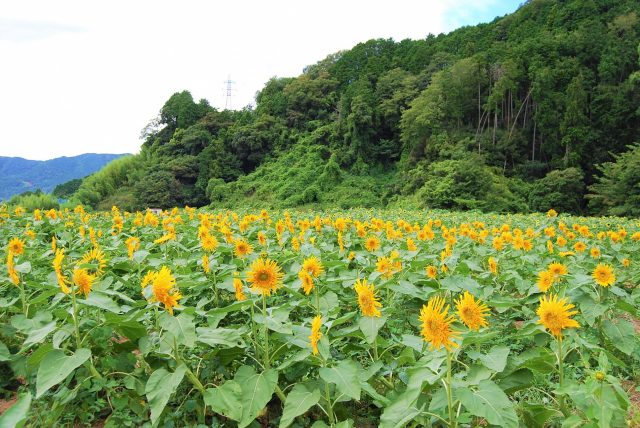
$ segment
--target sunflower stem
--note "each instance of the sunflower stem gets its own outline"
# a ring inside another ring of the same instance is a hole
[[[263,309],[262,307],[264,322],[265,322],[264,327],[264,360],[265,368],[268,369],[270,368],[269,344],[269,338],[267,322],[266,298],[266,294],[262,293],[263,303]]]
[[[559,375],[559,388],[562,389],[564,378],[563,367],[563,363],[562,338],[561,334],[558,338],[558,353]],[[558,398],[558,404],[559,402],[560,411],[566,416],[570,415],[566,407],[564,394],[560,394]]]
[[[448,405],[449,419],[449,428],[457,428],[457,421],[455,417],[453,398],[452,391],[452,356],[451,352],[447,350],[447,371],[446,388]]]
[[[28,308],[26,300],[26,296],[24,286],[24,282],[20,281],[20,294],[22,305],[23,312],[26,318],[27,316],[28,318]]]
[[[316,315],[320,315],[320,311],[319,294],[317,285],[315,286],[314,286],[316,305]]]

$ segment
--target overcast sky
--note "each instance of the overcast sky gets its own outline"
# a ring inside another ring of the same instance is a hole
[[[141,129],[156,116],[165,101],[175,92],[188,89],[196,99],[205,98],[216,108],[225,108],[225,80],[230,76],[233,82],[232,108],[239,108],[254,103],[254,95],[270,77],[299,76],[305,66],[317,62],[330,54],[373,38],[416,39],[493,19],[516,10],[520,1],[502,0],[379,0],[268,1],[238,0],[225,2],[213,1],[110,1],[23,0],[4,2],[0,12],[0,156],[19,156],[31,159],[47,159],[84,153],[135,153],[139,151]]]

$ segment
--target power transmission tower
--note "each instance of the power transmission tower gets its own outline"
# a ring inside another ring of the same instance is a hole
[[[232,108],[232,93],[233,89],[232,86],[235,82],[230,79],[229,75],[228,78],[224,83],[226,84],[226,95],[225,106],[225,110],[231,110]]]

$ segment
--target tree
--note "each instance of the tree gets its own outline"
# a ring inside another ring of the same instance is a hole
[[[599,214],[625,216],[640,216],[640,144],[628,146],[628,151],[615,156],[615,162],[606,162],[598,167],[601,174],[589,188],[590,192],[587,196],[590,208]]]
[[[543,178],[534,182],[529,195],[529,205],[532,210],[544,212],[550,209],[554,209],[558,211],[570,213],[579,213],[582,209],[582,202],[585,189],[584,182],[584,173],[578,168],[573,167],[562,170],[555,170],[550,172]]]

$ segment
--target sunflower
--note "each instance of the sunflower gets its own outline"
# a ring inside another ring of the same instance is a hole
[[[429,278],[434,279],[437,277],[437,273],[438,271],[436,267],[432,265],[430,265],[425,268],[425,270],[426,274]]]
[[[409,251],[416,251],[417,249],[417,247],[413,239],[409,238],[407,238],[406,243],[408,252]]]
[[[358,296],[358,303],[364,316],[375,317],[380,317],[381,313],[379,309],[382,305],[377,299],[373,284],[368,284],[366,279],[358,279],[354,285],[355,290]]]
[[[282,279],[284,275],[281,270],[280,266],[274,261],[269,259],[258,258],[251,264],[247,277],[248,282],[251,283],[253,291],[257,291],[265,295],[269,295],[280,287]]]
[[[590,249],[590,254],[592,258],[599,258],[601,254],[600,250],[596,247],[594,247]]]
[[[565,275],[569,272],[568,271],[567,267],[561,263],[557,262],[552,262],[548,267],[548,271],[553,275],[556,280],[560,277]]]
[[[311,334],[309,337],[311,346],[313,351],[313,355],[318,355],[318,350],[317,345],[322,336],[320,330],[322,323],[322,319],[320,315],[316,315],[312,321],[311,326]]]
[[[579,327],[578,322],[570,318],[579,312],[572,310],[575,306],[567,302],[566,297],[558,300],[558,296],[551,294],[548,298],[544,296],[540,298],[540,305],[536,314],[541,318],[537,323],[543,325],[554,337],[562,338],[562,329]]]
[[[485,320],[486,312],[489,312],[489,308],[478,300],[475,300],[473,296],[467,291],[456,301],[456,308],[460,319],[470,330],[477,330],[488,325],[487,321]]]
[[[592,276],[598,284],[604,287],[608,287],[614,284],[616,280],[613,270],[612,266],[605,264],[600,263],[596,267],[592,273]]]
[[[267,242],[267,240],[266,236],[263,231],[259,231],[257,236],[259,244],[262,246],[265,246]]]
[[[201,241],[202,248],[206,251],[209,252],[215,251],[215,250],[218,246],[218,241],[215,236],[211,235],[208,232],[202,236]]]
[[[55,272],[58,284],[61,289],[63,293],[68,294],[70,290],[67,286],[68,280],[64,275],[62,271],[64,258],[64,249],[58,249],[56,251],[54,259],[52,264]]]
[[[312,291],[314,287],[313,277],[306,271],[304,270],[301,270],[298,275],[302,283],[302,288],[307,296]]]
[[[554,277],[552,273],[548,271],[542,271],[538,273],[538,278],[537,283],[538,287],[542,292],[546,292],[550,289],[554,282]]]
[[[380,247],[380,239],[376,236],[369,236],[365,241],[364,245],[367,250],[371,252],[373,252],[379,249]]]
[[[210,271],[210,267],[209,258],[207,255],[203,255],[201,261],[202,267],[205,274],[208,274]]]
[[[497,274],[497,262],[493,257],[489,257],[488,262],[490,272],[494,274],[494,275]]]
[[[632,264],[631,263],[630,259],[626,258],[624,258],[622,262],[622,263],[624,267],[628,267]]]
[[[95,277],[99,277],[103,274],[106,267],[106,260],[103,252],[99,248],[95,247],[93,249],[83,255],[78,265],[89,265],[87,264],[94,265],[86,270],[87,272]]]
[[[78,288],[78,293],[82,292],[87,298],[91,290],[93,283],[96,278],[94,275],[90,274],[88,270],[84,268],[78,268],[76,267],[73,272],[73,282]]]
[[[140,247],[140,239],[136,237],[132,236],[125,241],[127,247],[128,255],[129,259],[133,259],[133,255],[135,251],[137,251]]]
[[[247,298],[246,297],[243,290],[243,284],[241,279],[237,277],[237,271],[234,275],[233,283],[235,292],[235,296],[237,301],[243,301]]]
[[[314,256],[311,256],[303,261],[302,270],[306,271],[311,275],[316,278],[323,273],[324,269],[319,259]]]
[[[236,240],[235,241],[235,245],[234,254],[238,257],[243,257],[252,253],[253,252],[253,248],[246,242],[240,239]]]
[[[381,273],[384,278],[389,279],[393,275],[394,269],[393,263],[390,257],[379,257],[376,264],[376,271]]]
[[[419,318],[422,322],[422,328],[421,333],[425,341],[430,343],[430,349],[437,349],[443,346],[449,351],[454,347],[459,346],[452,339],[458,337],[460,333],[451,329],[451,325],[455,320],[453,316],[448,314],[449,306],[444,307],[445,303],[444,298],[438,297],[434,297],[429,300],[427,304],[422,307]]]
[[[15,269],[14,254],[13,252],[9,251],[7,255],[7,268],[8,274],[12,283],[17,286],[20,284],[20,279],[19,275]]]
[[[173,308],[178,306],[178,300],[182,297],[180,293],[175,290],[176,285],[176,281],[168,267],[162,266],[160,270],[153,275],[153,279],[151,285],[153,295],[149,301],[162,303],[170,314],[173,315]]]
[[[24,245],[25,245],[23,241],[16,237],[14,237],[9,241],[8,246],[8,250],[14,254],[15,255],[21,255],[24,251]]]
[[[583,252],[585,251],[587,246],[586,245],[584,242],[580,241],[579,241],[574,244],[574,250],[577,252]]]

